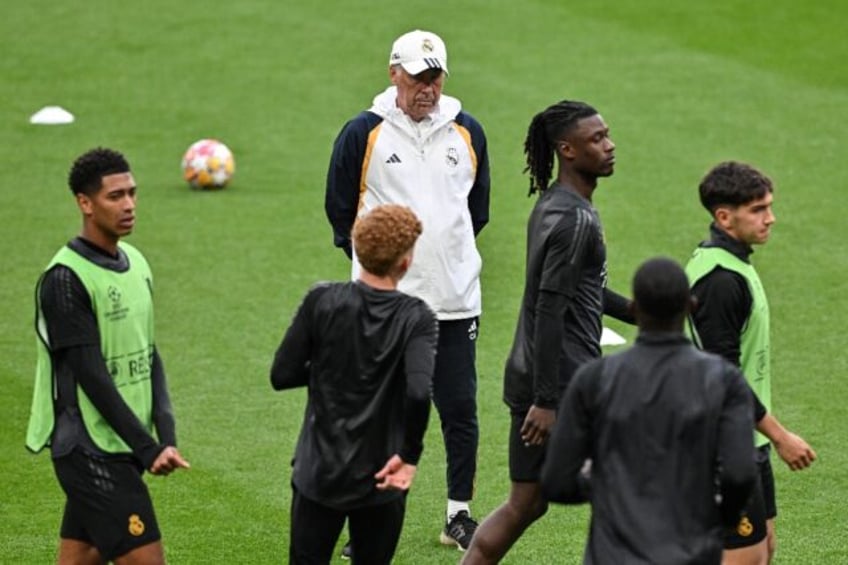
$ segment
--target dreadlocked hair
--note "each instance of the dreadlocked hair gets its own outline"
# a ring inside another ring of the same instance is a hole
[[[536,191],[543,192],[547,188],[553,173],[555,146],[568,133],[578,120],[595,115],[599,112],[584,102],[564,100],[549,107],[535,115],[529,125],[524,145],[524,152],[526,156],[526,166],[523,172],[530,173],[530,183],[528,196],[533,195]]]

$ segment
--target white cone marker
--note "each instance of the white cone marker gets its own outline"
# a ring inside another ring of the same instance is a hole
[[[626,339],[612,329],[603,326],[602,333],[600,343],[602,346],[609,345],[621,345],[626,343]]]
[[[70,112],[58,106],[46,106],[31,116],[30,121],[31,124],[51,125],[66,124],[73,123],[75,118]]]

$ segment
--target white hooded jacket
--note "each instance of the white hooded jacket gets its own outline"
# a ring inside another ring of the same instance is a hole
[[[489,178],[486,143],[482,128],[472,117],[462,111],[459,100],[442,94],[436,109],[421,122],[413,122],[396,104],[396,87],[390,87],[375,97],[372,107],[346,124],[336,141],[328,175],[326,208],[336,235],[336,245],[350,249],[350,229],[356,216],[384,203],[396,203],[409,206],[421,220],[424,229],[416,245],[411,269],[400,282],[399,289],[424,300],[436,313],[440,320],[467,319],[481,314],[480,274],[483,262],[476,246],[475,236],[488,220]],[[360,267],[353,252],[352,276],[357,279]],[[351,168],[358,169],[358,174],[351,174]]]

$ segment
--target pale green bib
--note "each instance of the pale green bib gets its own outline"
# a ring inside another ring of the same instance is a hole
[[[152,408],[151,364],[154,344],[153,324],[153,308],[151,295],[152,275],[147,262],[138,250],[126,243],[119,243],[120,248],[127,254],[129,269],[122,273],[100,267],[66,246],[55,255],[45,271],[57,264],[65,265],[77,275],[89,294],[99,329],[103,359],[121,396],[142,424],[153,433]],[[53,403],[56,393],[55,379],[50,356],[50,345],[39,301],[41,279],[35,293],[37,306],[36,323],[38,355],[33,398],[27,434],[27,447],[36,453],[48,444],[55,424]],[[77,390],[78,404],[87,432],[98,448],[108,453],[132,452],[130,447],[121,439],[78,386]]]
[[[691,286],[718,267],[735,272],[745,278],[753,299],[751,312],[740,337],[740,367],[752,389],[769,412],[771,408],[770,342],[769,335],[769,311],[768,302],[758,274],[752,265],[743,261],[728,251],[717,247],[699,247],[695,251],[685,269]],[[768,439],[761,434],[756,433],[756,446],[768,444]],[[696,344],[700,345],[700,339],[690,323],[689,328]]]

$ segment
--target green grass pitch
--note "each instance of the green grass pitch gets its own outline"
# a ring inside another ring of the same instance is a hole
[[[484,259],[484,311],[478,351],[481,440],[474,514],[482,518],[505,499],[508,489],[505,449],[508,413],[501,401],[503,363],[509,348],[522,289],[525,221],[533,200],[526,197],[522,143],[531,115],[561,98],[583,99],[598,107],[611,127],[618,157],[616,175],[602,182],[596,196],[608,242],[611,285],[628,296],[630,276],[642,259],[661,254],[683,261],[706,232],[708,217],[697,203],[696,182],[715,161],[731,158],[749,161],[770,173],[777,185],[775,235],[754,257],[771,301],[775,414],[817,448],[820,460],[808,471],[792,474],[777,460],[779,564],[848,563],[846,528],[845,380],[846,213],[845,118],[848,101],[848,44],[843,37],[848,5],[839,0],[719,0],[715,2],[484,0],[441,2],[340,1],[126,2],[36,0],[7,6],[0,22],[0,365],[0,563],[43,564],[55,559],[62,498],[46,453],[34,458],[23,447],[34,363],[33,284],[54,251],[79,230],[78,212],[64,182],[71,159],[92,146],[103,144],[127,152],[139,184],[139,219],[130,240],[146,252],[156,275],[157,335],[177,413],[180,447],[194,468],[166,479],[150,479],[170,563],[280,563],[287,554],[290,460],[302,416],[303,393],[273,393],[266,378],[272,354],[303,292],[314,280],[347,278],[347,260],[333,245],[323,211],[323,186],[332,140],[342,124],[360,110],[387,84],[387,55],[393,38],[414,27],[438,31],[448,43],[451,74],[445,88],[482,122],[489,137],[493,192],[491,222],[478,240]],[[444,510],[444,454],[434,411],[396,563],[456,563],[460,555],[436,541]],[[581,559],[589,509],[556,506],[516,544],[504,563],[575,563]],[[188,190],[180,178],[179,158],[193,140],[211,136],[225,140],[237,158],[237,174],[231,187],[213,194]],[[77,117],[71,126],[33,126],[27,118],[40,107],[61,104]],[[608,320],[607,324],[632,340],[633,329]]]

